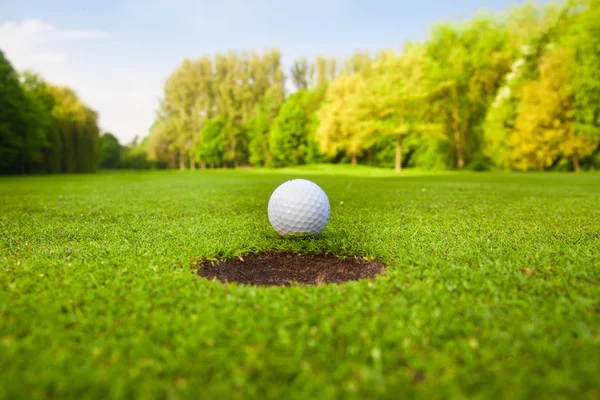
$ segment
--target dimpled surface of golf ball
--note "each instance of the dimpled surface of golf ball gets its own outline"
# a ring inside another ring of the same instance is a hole
[[[268,205],[268,217],[271,224],[277,233],[283,236],[300,233],[317,234],[321,233],[327,225],[330,215],[330,204],[326,194],[318,185],[310,181],[302,179],[294,179],[281,184],[271,195]]]

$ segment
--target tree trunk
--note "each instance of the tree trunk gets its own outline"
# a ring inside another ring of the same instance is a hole
[[[461,169],[465,167],[464,151],[460,128],[460,121],[459,110],[458,95],[456,85],[452,85],[452,89],[454,108],[452,112],[452,119],[453,121],[452,126],[456,145],[457,157],[457,167]]]
[[[211,162],[210,167],[212,169],[216,168],[215,167],[215,166],[214,162]]]
[[[180,170],[184,170],[186,169],[185,164],[185,157],[183,152],[180,152],[179,155],[179,162]]]
[[[176,163],[177,153],[173,152],[172,155],[172,156],[169,162],[169,168],[171,169],[175,169]]]
[[[580,171],[580,163],[579,156],[576,154],[575,153],[572,157],[573,168],[575,173],[579,173]]]
[[[464,168],[465,165],[464,152],[463,146],[461,138],[460,129],[457,122],[455,121],[453,123],[454,139],[455,137],[457,156],[457,167],[460,168]]]
[[[205,168],[206,170],[206,163],[203,159],[200,163],[200,168],[204,170]]]
[[[357,165],[357,156],[356,152],[353,152],[351,156],[351,164],[353,165]]]
[[[396,160],[395,169],[396,173],[398,173],[402,171],[402,136],[398,136],[397,138],[396,151]]]
[[[195,158],[193,152],[191,152],[189,156],[190,158],[190,168],[191,170],[195,170],[196,165]]]

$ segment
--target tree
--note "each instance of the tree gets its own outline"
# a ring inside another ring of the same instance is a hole
[[[424,80],[427,73],[428,63],[422,51],[416,46],[407,44],[399,57],[392,52],[382,52],[369,67],[363,67],[360,75],[363,81],[355,96],[349,101],[354,113],[360,116],[360,126],[370,138],[370,142],[377,141],[383,141],[388,137],[392,137],[395,142],[395,172],[400,172],[402,168],[402,143],[405,136],[411,133],[419,133],[432,128],[432,124],[425,123],[426,96],[429,84]]]
[[[327,76],[327,62],[325,58],[321,56],[318,56],[315,61],[314,67],[313,68],[316,75],[316,79],[315,86],[321,86],[326,85],[329,80]]]
[[[45,136],[44,127],[46,115],[41,103],[21,86],[18,75],[0,50],[0,172],[7,173],[25,173],[30,172],[42,163],[42,149],[45,143]]]
[[[53,107],[51,111],[53,117],[56,121],[62,142],[62,171],[67,172],[94,172],[97,168],[99,161],[99,129],[97,125],[97,114],[79,100],[75,92],[67,87],[48,85],[48,90],[53,98]]]
[[[573,108],[575,115],[576,132],[596,142],[600,141],[600,46],[598,46],[598,38],[600,38],[600,3],[593,0],[579,0],[571,2],[570,6],[581,11],[576,15],[565,40],[565,44],[573,49],[573,56],[569,65],[573,98]]]
[[[175,131],[171,120],[164,116],[159,114],[150,129],[149,138],[147,147],[148,157],[151,162],[160,163],[164,163],[168,168],[172,169],[176,167],[178,154],[175,143]]]
[[[320,150],[316,135],[317,128],[319,125],[319,118],[318,113],[323,103],[327,87],[325,86],[318,86],[310,90],[304,90],[297,93],[298,99],[298,103],[303,110],[305,115],[304,126],[304,134],[306,138],[306,150],[305,159],[306,163],[314,163],[325,162],[326,158]]]
[[[508,71],[513,58],[511,45],[506,29],[496,21],[488,17],[479,17],[460,29],[450,25],[437,25],[432,32],[432,37],[426,44],[426,53],[432,61],[431,78],[436,84],[436,90],[432,92],[431,101],[434,114],[438,115],[455,147],[456,164],[459,169],[465,167],[470,155],[480,152],[482,138],[477,135],[485,118],[485,113],[501,84],[503,78]]]
[[[127,146],[121,146],[121,153],[120,168],[133,169],[149,169],[152,167],[157,166],[152,164],[148,158],[147,147],[148,143],[148,139],[147,137],[140,141],[138,141],[137,135]]]
[[[222,166],[224,155],[224,146],[225,142],[224,131],[226,124],[222,119],[207,120],[201,134],[200,144],[197,150],[196,157],[197,159],[213,168]]]
[[[20,81],[18,75],[0,51],[0,171],[13,173],[48,172],[94,172],[98,166],[99,158],[97,116],[95,112],[81,102],[70,88],[50,85],[34,74],[25,73]]]
[[[372,66],[372,62],[370,54],[367,52],[359,52],[361,51],[355,53],[346,61],[344,71],[347,73],[352,74],[359,73],[363,72]]]
[[[324,103],[319,113],[320,122],[316,132],[316,138],[323,153],[334,156],[341,152],[350,157],[353,165],[357,164],[358,157],[362,152],[369,136],[361,127],[360,119],[353,109],[347,106],[360,90],[361,80],[357,74],[342,74],[329,85]]]
[[[308,62],[304,57],[303,59],[294,61],[292,66],[290,70],[293,82],[297,90],[307,89],[309,84],[309,77],[310,67]]]
[[[569,159],[572,163],[574,171],[578,172],[580,157],[587,155],[595,149],[597,142],[592,141],[588,138],[576,134],[574,113],[572,105],[572,97],[570,92],[568,68],[572,55],[571,49],[561,48],[544,57],[540,65],[540,79],[529,82],[523,89],[523,95],[514,131],[507,141],[509,158],[515,168],[525,170],[531,169],[542,170],[549,167],[561,159]]]
[[[306,147],[307,143],[305,133],[305,115],[304,111],[300,106],[297,101],[298,96],[293,95],[283,104],[277,116],[273,122],[270,133],[270,147],[272,155],[272,161],[273,165],[278,167],[301,164],[305,162]]]
[[[249,144],[249,160],[251,164],[264,166],[269,163],[271,156],[269,149],[269,133],[271,125],[279,110],[283,99],[281,95],[279,87],[273,86],[267,90],[259,105],[256,106],[253,118],[248,122],[250,139]]]
[[[521,101],[525,87],[530,83],[538,79],[540,71],[539,67],[541,60],[546,54],[550,48],[554,47],[564,33],[565,17],[568,13],[551,3],[541,9],[530,4],[513,8],[508,15],[506,23],[512,48],[515,49],[514,56],[511,66],[487,111],[484,123],[484,135],[483,152],[496,166],[507,169],[513,166],[507,150],[507,140],[514,131]]]
[[[115,169],[120,167],[121,160],[122,154],[122,147],[117,138],[113,134],[106,132],[100,137],[100,146],[101,148],[100,152],[101,156],[100,167],[106,169]]]
[[[186,156],[194,140],[196,126],[198,125],[197,116],[199,99],[198,98],[199,92],[195,86],[196,80],[194,74],[194,69],[191,61],[186,58],[181,65],[167,80],[165,86],[165,96],[162,104],[164,113],[168,116],[175,133],[174,144],[178,154],[180,169],[185,169]],[[193,158],[190,162],[190,168],[194,167]]]
[[[43,128],[45,131],[45,141],[42,149],[43,163],[43,170],[48,173],[58,173],[62,171],[63,144],[61,138],[61,133],[59,129],[58,120],[51,114],[55,106],[56,100],[51,91],[51,86],[38,75],[31,72],[24,72],[22,75],[23,85],[27,92],[40,102],[42,109],[40,112],[40,117],[43,122]]]
[[[486,118],[484,124],[484,155],[490,159],[494,165],[503,168],[508,168],[510,164],[506,150],[506,140],[514,129],[517,115],[517,111],[519,100],[518,96],[516,92],[521,90],[517,77],[522,73],[523,59],[521,58],[513,64],[511,71],[506,77],[506,83],[498,91],[494,100],[487,111]]]

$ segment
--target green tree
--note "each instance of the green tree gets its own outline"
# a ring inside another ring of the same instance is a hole
[[[140,141],[137,135],[127,146],[121,146],[121,159],[119,165],[120,168],[131,169],[151,169],[153,166],[148,157],[147,149],[148,141],[147,137]]]
[[[457,27],[448,24],[436,26],[432,32],[432,38],[425,43],[427,55],[432,59],[430,77],[437,86],[430,99],[434,114],[438,116],[455,148],[457,168],[465,167],[470,156],[481,151],[482,134],[480,135],[486,111],[493,99],[512,63],[514,50],[511,45],[506,28],[494,19],[487,17],[479,17],[463,27]]]
[[[224,157],[225,137],[224,138],[226,124],[222,119],[218,118],[219,119],[207,120],[201,133],[200,145],[197,149],[196,158],[213,168],[222,166]]]
[[[0,173],[26,173],[35,171],[42,163],[42,150],[46,140],[44,129],[46,115],[42,103],[20,85],[18,74],[0,50]]]
[[[324,101],[327,87],[325,86],[318,86],[310,90],[304,90],[297,93],[299,106],[300,105],[305,113],[304,127],[304,131],[306,139],[306,150],[305,159],[306,163],[317,163],[324,162],[328,159],[322,153],[318,144],[316,134],[317,128],[319,124],[319,111]]]
[[[280,88],[275,86],[268,89],[260,104],[256,106],[254,116],[249,123],[249,134],[250,138],[249,147],[249,160],[251,164],[264,166],[269,163],[271,156],[269,149],[269,133],[273,120],[277,115],[280,108],[283,97],[280,92]]]
[[[306,148],[307,144],[305,132],[305,115],[304,111],[297,101],[298,96],[291,96],[282,106],[271,127],[269,142],[272,155],[272,165],[278,167],[301,164],[305,162]]]
[[[117,138],[113,134],[106,132],[100,137],[100,152],[101,156],[100,167],[106,169],[115,169],[120,167],[121,160],[122,154],[122,147]]]
[[[586,137],[593,141],[600,142],[600,48],[598,44],[600,36],[600,2],[593,0],[579,0],[568,3],[570,7],[580,11],[575,16],[568,33],[564,41],[566,45],[573,49],[573,56],[569,65],[572,90],[573,94],[573,108],[575,115],[576,130],[578,134]]]
[[[54,98],[53,102],[52,115],[57,122],[58,129],[60,133],[62,144],[62,171],[67,172],[92,172],[97,169],[99,162],[99,129],[97,125],[97,114],[80,101],[74,91],[66,87],[48,85],[48,91]]]
[[[30,72],[26,72],[22,74],[24,88],[39,102],[42,108],[40,112],[40,117],[43,122],[43,128],[45,132],[45,140],[42,150],[44,171],[48,173],[58,173],[62,171],[63,146],[58,121],[52,114],[56,101],[50,89],[50,85],[43,80],[39,75]]]
[[[369,67],[363,67],[360,77],[363,81],[349,105],[360,118],[360,127],[370,138],[364,145],[368,147],[377,141],[385,141],[391,136],[395,143],[395,170],[399,173],[402,169],[403,139],[410,134],[419,134],[426,130],[436,129],[434,125],[426,122],[425,116],[427,91],[429,86],[425,79],[428,68],[428,61],[421,49],[416,46],[407,44],[399,57],[392,52],[382,52]]]

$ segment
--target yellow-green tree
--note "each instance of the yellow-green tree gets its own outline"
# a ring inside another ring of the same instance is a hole
[[[484,127],[484,154],[491,159],[494,165],[501,168],[511,168],[512,161],[508,158],[507,141],[515,129],[516,121],[519,111],[519,106],[524,90],[530,83],[539,79],[540,71],[539,67],[541,60],[549,50],[557,46],[571,22],[568,17],[576,14],[569,12],[570,4],[560,7],[555,4],[550,3],[542,7],[537,7],[531,4],[513,8],[507,16],[506,24],[512,44],[511,48],[517,49],[509,72],[505,75],[503,84],[496,93],[494,101],[490,105],[487,111]]]
[[[540,65],[540,77],[526,84],[523,89],[514,131],[507,140],[507,156],[513,167],[523,170],[542,170],[549,167],[559,160],[564,159],[571,160],[574,171],[579,171],[579,158],[589,153],[595,148],[596,143],[585,137],[577,134],[575,127],[574,111],[572,105],[572,96],[570,92],[568,66],[573,56],[571,49],[561,48],[544,57]]]
[[[572,0],[573,7],[581,11],[575,15],[570,31],[565,41],[568,46],[573,49],[574,55],[570,67],[573,95],[573,107],[575,111],[576,128],[578,132],[597,142],[600,141],[600,48],[598,44],[600,40],[600,3],[596,0]]]
[[[420,47],[408,44],[404,48],[402,54],[397,55],[390,51],[380,53],[373,63],[363,68],[360,74],[361,82],[359,89],[349,101],[349,105],[360,120],[359,126],[363,131],[363,135],[369,138],[368,143],[384,140],[388,137],[393,137],[396,143],[395,150],[396,154],[395,167],[396,172],[400,172],[402,168],[403,137],[412,133],[419,133],[432,128],[433,124],[426,123],[425,118],[426,101],[429,85],[426,80],[428,67],[428,61]]]
[[[361,92],[361,85],[364,84],[358,74],[345,74],[340,76],[329,85],[324,104],[319,113],[320,122],[316,132],[316,140],[324,154],[334,156],[341,152],[350,157],[353,165],[357,164],[358,157],[362,152],[368,139],[368,134],[362,127],[360,117],[355,111],[353,107],[347,107],[351,102],[355,101],[357,94]]]
[[[100,157],[99,130],[97,123],[97,113],[81,102],[74,91],[68,87],[48,85],[48,91],[53,98],[53,107],[51,112],[57,124],[62,140],[62,172],[92,172],[97,169]]]
[[[158,114],[158,125],[150,132],[157,137],[149,142],[149,151],[152,158],[168,159],[171,166],[173,159],[178,160],[180,168],[185,169],[187,159],[192,170],[198,160],[202,169],[207,165],[203,157],[199,159],[197,150],[201,145],[202,131],[206,122],[220,117],[224,124],[222,131],[224,138],[223,158],[226,163],[237,165],[247,162],[250,154],[249,150],[257,108],[268,92],[272,102],[278,106],[284,100],[284,77],[280,64],[280,52],[275,48],[262,54],[229,52],[225,54],[217,54],[213,60],[206,56],[194,60],[186,59],[167,79]],[[166,151],[169,153],[158,155],[157,151]]]
[[[430,78],[436,83],[436,88],[431,97],[431,105],[449,138],[454,143],[456,158],[456,167],[461,168],[466,166],[470,156],[480,152],[482,139],[479,135],[487,110],[511,65],[514,51],[504,26],[494,18],[487,16],[481,16],[463,26],[454,26],[449,24],[437,25],[432,32],[432,37],[425,45],[426,51],[431,60]]]
[[[177,133],[172,119],[165,115],[159,112],[155,121],[151,127],[148,141],[147,150],[149,159],[154,162],[163,163],[169,167],[167,168],[175,168],[177,161],[178,152],[177,151]]]

